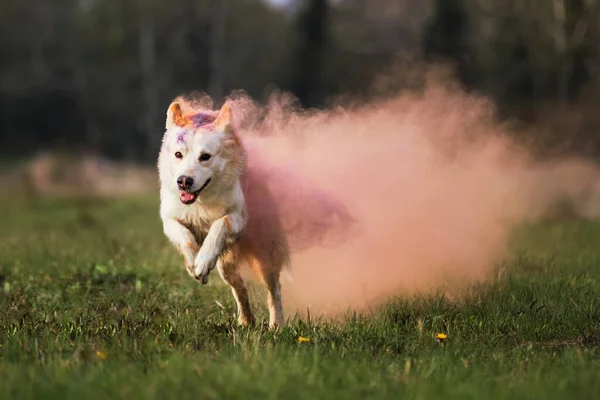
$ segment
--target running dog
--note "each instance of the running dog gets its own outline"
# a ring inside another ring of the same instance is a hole
[[[240,273],[239,263],[246,261],[257,274],[266,286],[270,328],[281,326],[284,321],[281,296],[280,275],[290,264],[289,248],[277,210],[275,202],[263,180],[246,170],[246,152],[234,127],[231,106],[227,103],[217,112],[198,108],[181,97],[171,103],[167,111],[166,128],[158,160],[158,168],[160,183],[160,213],[165,234],[183,256],[189,274],[202,284],[208,283],[209,274],[216,267],[222,279],[230,286],[237,305],[238,323],[243,326],[253,323],[254,319],[249,302],[247,289]]]

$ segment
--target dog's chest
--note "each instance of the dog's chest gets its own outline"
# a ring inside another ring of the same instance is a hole
[[[199,205],[185,207],[180,214],[178,219],[180,223],[188,228],[195,236],[199,244],[203,242],[211,226],[217,219],[221,218],[226,214],[225,209],[218,207],[203,207]]]

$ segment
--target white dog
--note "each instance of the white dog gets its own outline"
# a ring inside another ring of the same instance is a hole
[[[166,128],[158,160],[161,205],[160,212],[165,234],[184,257],[188,273],[203,284],[207,283],[211,271],[216,267],[223,280],[231,286],[238,307],[238,324],[248,325],[254,321],[246,288],[239,271],[240,261],[246,261],[257,272],[267,289],[270,327],[283,324],[283,315],[279,277],[282,269],[289,265],[289,247],[283,232],[276,205],[262,179],[246,169],[246,156],[243,146],[234,129],[231,108],[227,103],[217,112],[199,109],[182,98],[178,98],[170,105],[167,113]]]

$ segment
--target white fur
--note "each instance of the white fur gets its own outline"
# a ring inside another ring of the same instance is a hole
[[[179,104],[175,101],[169,108],[165,133],[158,161],[160,184],[160,214],[165,235],[177,247],[184,257],[188,273],[205,285],[212,270],[217,267],[222,279],[230,286],[238,307],[238,323],[246,325],[253,321],[247,290],[238,269],[239,261],[246,260],[259,270],[268,291],[269,323],[271,327],[284,324],[279,277],[280,270],[288,260],[288,247],[278,221],[266,219],[252,225],[267,229],[259,229],[247,234],[248,212],[240,178],[245,167],[245,152],[231,125],[231,111],[228,105],[224,106],[218,115],[210,114],[215,120],[207,125],[195,125],[193,118],[199,115],[184,116]],[[177,180],[181,176],[192,178],[194,182],[188,192],[196,192],[203,187],[193,204],[183,204]],[[207,160],[199,159],[203,153],[212,156]],[[278,244],[273,251],[273,242]]]
[[[164,232],[171,242],[179,248],[185,259],[188,270],[197,279],[203,283],[207,283],[210,272],[215,268],[218,257],[222,254],[227,240],[240,234],[246,225],[245,199],[241,188],[239,176],[224,173],[231,162],[224,157],[223,151],[224,143],[228,138],[226,127],[199,133],[188,128],[184,141],[176,140],[187,128],[176,126],[170,128],[168,123],[160,154],[158,167],[161,184],[160,196],[161,200],[160,214],[163,222]],[[199,195],[194,204],[186,205],[180,201],[177,178],[182,175],[193,178],[194,184],[189,191],[194,192],[201,188],[207,180],[211,179],[210,183]],[[202,162],[199,157],[204,153],[211,154],[211,159]],[[181,160],[174,155],[178,152],[182,154]],[[189,227],[194,227],[196,232],[190,231]],[[202,242],[198,243],[198,236],[201,236]]]

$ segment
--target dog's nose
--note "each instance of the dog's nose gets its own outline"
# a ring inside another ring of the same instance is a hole
[[[177,183],[180,188],[182,189],[186,189],[190,188],[193,184],[194,182],[192,178],[185,176],[179,176],[177,179]]]

